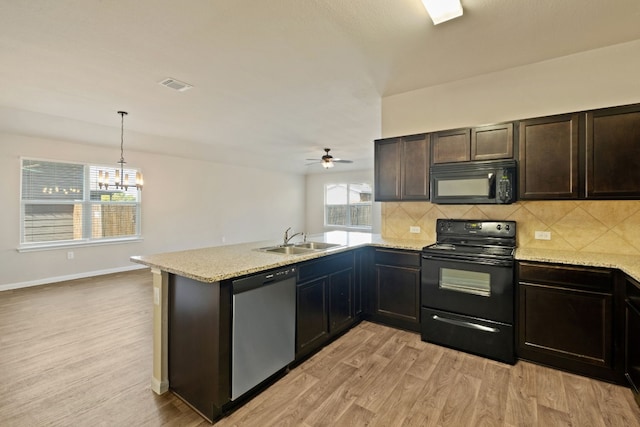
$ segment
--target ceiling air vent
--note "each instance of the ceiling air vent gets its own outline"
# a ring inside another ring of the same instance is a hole
[[[193,87],[193,86],[184,82],[172,78],[168,78],[158,83],[174,90],[182,92],[187,90]]]

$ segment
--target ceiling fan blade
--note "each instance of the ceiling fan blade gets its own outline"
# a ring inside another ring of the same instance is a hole
[[[329,148],[325,148],[324,150],[326,154],[319,159],[311,159],[309,158],[305,160],[313,163],[307,163],[306,166],[319,163],[326,168],[332,168],[334,163],[354,163],[350,160],[343,160],[338,158],[334,158],[333,156],[329,154],[330,150]]]

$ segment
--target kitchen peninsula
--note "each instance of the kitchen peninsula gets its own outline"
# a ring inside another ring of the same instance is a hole
[[[339,255],[370,246],[417,251],[425,244],[421,241],[385,240],[378,235],[367,233],[334,231],[308,237],[309,241],[335,244],[340,245],[327,250],[291,255],[265,252],[259,248],[276,245],[283,242],[265,241],[189,250],[145,256],[132,256],[131,261],[149,266],[153,274],[153,368],[151,389],[158,394],[165,393],[169,388],[170,369],[169,358],[170,324],[169,320],[171,289],[195,286],[207,294],[197,298],[213,301],[214,306],[209,308],[214,319],[207,319],[215,323],[217,329],[211,332],[211,340],[215,341],[213,353],[222,353],[225,358],[214,370],[213,376],[228,385],[229,368],[228,349],[230,323],[231,280],[288,266],[300,265],[320,258],[337,259]],[[187,396],[181,396],[210,421],[220,415],[223,405],[229,402],[229,390],[216,390],[203,402],[195,402]],[[311,262],[312,270],[318,269]],[[177,282],[181,285],[170,286]],[[211,410],[211,401],[215,402]],[[175,392],[175,385],[171,385]]]
[[[152,390],[160,395],[169,389],[169,325],[170,281],[183,278],[211,291],[218,304],[217,318],[230,318],[230,295],[228,289],[232,280],[238,278],[288,266],[301,265],[327,259],[339,259],[340,254],[345,255],[372,247],[376,250],[394,250],[416,255],[423,247],[434,242],[419,240],[390,240],[374,234],[347,232],[330,232],[309,237],[309,241],[339,244],[340,246],[330,250],[291,255],[264,252],[258,249],[281,242],[258,242],[189,250],[145,256],[132,257],[131,261],[151,267],[153,278],[154,318]],[[577,253],[566,251],[537,250],[523,248],[516,250],[516,259],[520,261],[577,265],[618,269],[636,281],[640,280],[640,260],[634,256]],[[224,410],[223,406],[229,402],[228,387],[229,374],[228,353],[221,364],[211,368],[224,379],[224,385],[213,392],[214,409],[208,402],[204,407],[198,402],[188,402],[209,420],[217,418]],[[221,352],[220,342],[228,340],[229,320],[220,323],[211,338],[215,343],[214,348]],[[363,271],[375,268],[372,263],[364,262]],[[367,287],[369,282],[373,276],[365,275],[362,284]],[[220,361],[211,361],[212,366]]]

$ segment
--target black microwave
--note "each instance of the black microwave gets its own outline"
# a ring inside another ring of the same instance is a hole
[[[440,164],[433,165],[430,170],[430,202],[440,204],[509,204],[516,201],[517,181],[516,183],[517,165],[515,160],[496,160],[494,161],[486,161]]]

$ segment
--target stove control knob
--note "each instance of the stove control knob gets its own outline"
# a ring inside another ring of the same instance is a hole
[[[497,226],[497,230],[501,230],[502,228],[501,224],[498,224]]]
[[[506,230],[509,231],[510,230],[510,226],[508,225],[509,224],[505,225]]]

